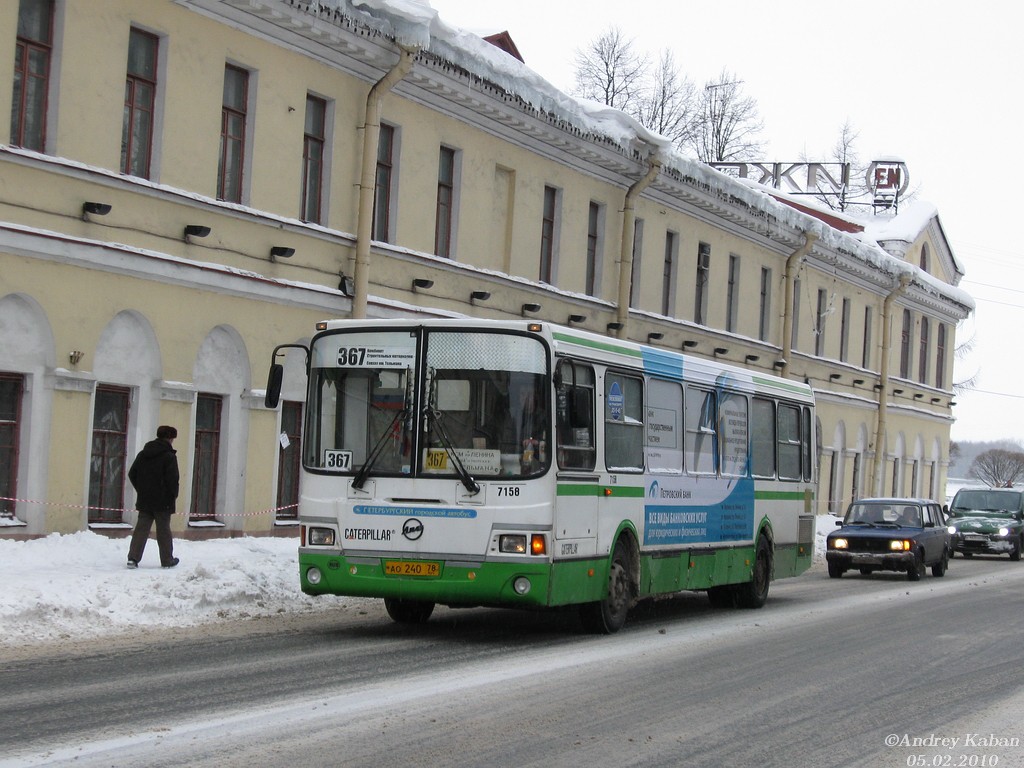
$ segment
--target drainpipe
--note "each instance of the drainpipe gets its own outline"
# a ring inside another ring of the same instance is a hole
[[[400,46],[398,62],[369,90],[364,114],[362,155],[356,235],[356,255],[353,282],[354,288],[352,302],[351,318],[361,319],[366,317],[374,197],[375,189],[377,156],[380,130],[380,116],[383,96],[397,85],[412,68],[417,48]]]
[[[818,238],[818,234],[808,231],[803,231],[805,242],[787,258],[785,270],[784,287],[783,326],[781,344],[783,364],[780,373],[783,378],[788,377],[792,351],[794,288],[795,279],[804,258],[809,252]]]
[[[887,396],[889,380],[889,363],[892,340],[891,319],[892,305],[896,298],[905,292],[912,279],[911,273],[904,273],[899,276],[897,285],[884,299],[882,313],[882,333],[878,403],[874,444],[875,450],[869,487],[873,489],[873,496],[880,496],[885,452],[883,443],[885,439],[887,416]]]
[[[629,302],[631,291],[635,217],[635,200],[640,194],[656,177],[661,167],[661,160],[653,157],[650,160],[651,165],[644,177],[634,182],[626,192],[624,203],[620,256],[620,270],[618,288],[618,307],[617,320],[620,325],[616,335],[620,338],[627,338],[627,326],[629,310]]]

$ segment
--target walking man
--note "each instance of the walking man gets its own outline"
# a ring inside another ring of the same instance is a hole
[[[137,493],[136,508],[138,512],[137,522],[132,535],[127,564],[127,568],[138,568],[152,527],[156,522],[156,535],[162,568],[174,568],[180,560],[173,556],[173,541],[169,517],[175,512],[175,504],[179,489],[179,473],[176,456],[172,443],[177,436],[177,430],[171,426],[160,426],[157,431],[157,439],[148,442],[136,457],[127,475]]]

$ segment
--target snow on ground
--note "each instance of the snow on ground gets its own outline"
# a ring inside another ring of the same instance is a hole
[[[184,627],[239,619],[306,614],[339,608],[339,600],[357,602],[359,598],[317,599],[301,594],[298,583],[297,542],[295,538],[251,537],[197,541],[176,539],[175,552],[182,562],[174,569],[160,569],[155,541],[150,541],[138,570],[126,569],[127,542],[87,531],[24,541],[0,538],[0,647],[103,637],[142,628]],[[823,558],[825,535],[835,528],[836,517],[824,514],[817,519],[816,559]]]

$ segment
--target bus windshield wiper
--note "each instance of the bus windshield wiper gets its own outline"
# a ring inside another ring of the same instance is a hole
[[[470,493],[474,495],[480,491],[481,487],[475,480],[466,468],[458,455],[450,438],[444,429],[442,421],[442,412],[427,408],[426,413],[431,419],[425,419],[425,426],[429,425],[432,418],[432,425],[446,452],[451,458],[461,482]]]
[[[352,487],[358,489],[362,488],[389,437],[394,434],[395,426],[399,423],[404,423],[412,411],[413,396],[412,385],[412,377],[410,369],[405,369],[406,385],[403,406],[401,410],[397,412],[383,431],[378,439],[366,461],[355,475],[352,482]]]
[[[358,489],[362,489],[372,467],[376,462],[386,443],[388,438],[393,435],[395,426],[400,420],[404,420],[408,414],[408,409],[402,408],[392,419],[383,431],[367,459],[354,477],[352,483],[352,487]]]
[[[452,462],[462,483],[470,494],[474,495],[480,492],[481,487],[468,471],[458,455],[454,446],[443,425],[443,412],[437,408],[437,380],[433,374],[433,369],[430,369],[429,378],[429,394],[426,404],[423,409],[423,429],[426,434],[433,426],[440,441],[447,454],[451,457]]]

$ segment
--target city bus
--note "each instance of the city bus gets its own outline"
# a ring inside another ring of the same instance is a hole
[[[714,605],[759,608],[766,602],[771,579],[798,575],[809,567],[814,550],[815,414],[812,389],[805,384],[682,353],[543,322],[463,319],[321,321],[308,347],[286,343],[273,351],[265,405],[275,409],[281,393],[283,349],[297,346],[305,350],[308,387],[301,447],[299,578],[304,594],[381,597],[391,619],[403,623],[425,623],[437,604],[453,607],[575,608],[587,632],[618,632],[636,600],[704,590]]]

